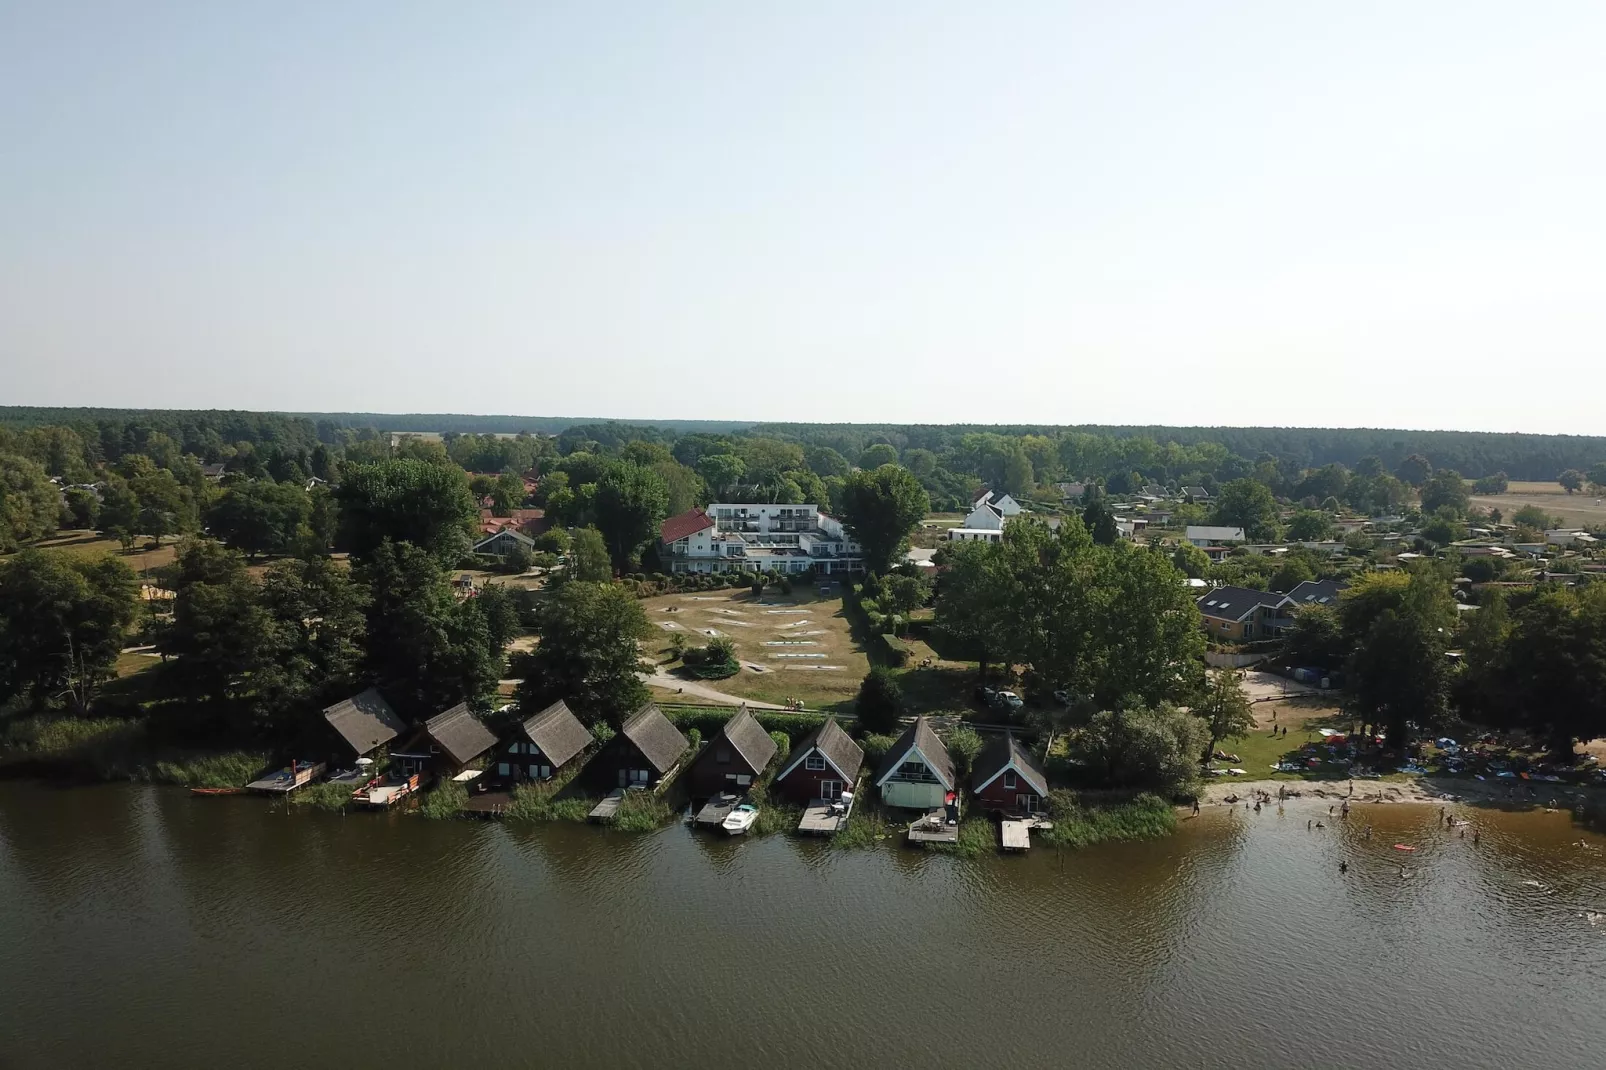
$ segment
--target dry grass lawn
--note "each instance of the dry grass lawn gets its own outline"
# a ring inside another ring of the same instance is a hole
[[[149,551],[138,549],[146,540],[140,539],[133,554],[124,555],[117,539],[102,536],[93,531],[62,531],[56,535],[33,544],[33,548],[54,550],[82,557],[92,557],[110,554],[122,560],[138,573],[171,563],[176,559],[176,539],[165,540],[158,549]]]
[[[1511,481],[1506,494],[1483,496],[1476,495],[1471,498],[1472,504],[1483,509],[1499,509],[1507,522],[1524,505],[1535,505],[1552,515],[1561,517],[1564,524],[1591,527],[1606,526],[1606,498],[1600,498],[1586,491],[1569,495],[1556,482],[1529,482]]]
[[[770,589],[756,600],[748,590],[719,591],[666,595],[645,599],[642,604],[650,623],[660,634],[643,644],[661,667],[670,668],[669,636],[678,632],[691,645],[706,644],[715,634],[733,639],[741,669],[733,678],[700,683],[734,696],[778,704],[799,697],[812,709],[852,700],[870,664],[854,638],[840,597],[821,598],[814,587],[800,583],[789,596]]]

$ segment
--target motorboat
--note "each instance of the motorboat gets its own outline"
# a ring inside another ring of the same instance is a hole
[[[758,815],[758,809],[750,804],[744,803],[739,805],[728,814],[722,823],[722,827],[728,834],[735,835],[746,833],[752,827]]]

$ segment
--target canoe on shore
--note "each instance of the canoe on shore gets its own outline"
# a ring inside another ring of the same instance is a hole
[[[246,789],[238,787],[210,788],[201,787],[191,787],[191,796],[216,796],[239,795],[246,793]]]

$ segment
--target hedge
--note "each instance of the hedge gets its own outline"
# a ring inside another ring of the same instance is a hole
[[[693,728],[699,729],[704,740],[712,739],[738,710],[734,707],[694,706],[680,706],[659,704],[662,711],[670,721],[683,731]],[[826,718],[824,714],[796,713],[754,709],[753,713],[759,724],[768,732],[779,731],[785,733],[794,745],[805,736],[820,726]]]

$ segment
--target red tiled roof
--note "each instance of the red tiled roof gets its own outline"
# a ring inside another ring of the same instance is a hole
[[[507,528],[513,528],[533,537],[542,533],[550,528],[550,522],[545,519],[544,509],[538,508],[512,510],[509,517],[496,517],[488,510],[480,510],[480,529],[483,534],[490,535]]]
[[[665,520],[661,527],[661,539],[665,544],[670,544],[714,525],[715,521],[700,508],[694,508],[688,512]]]

